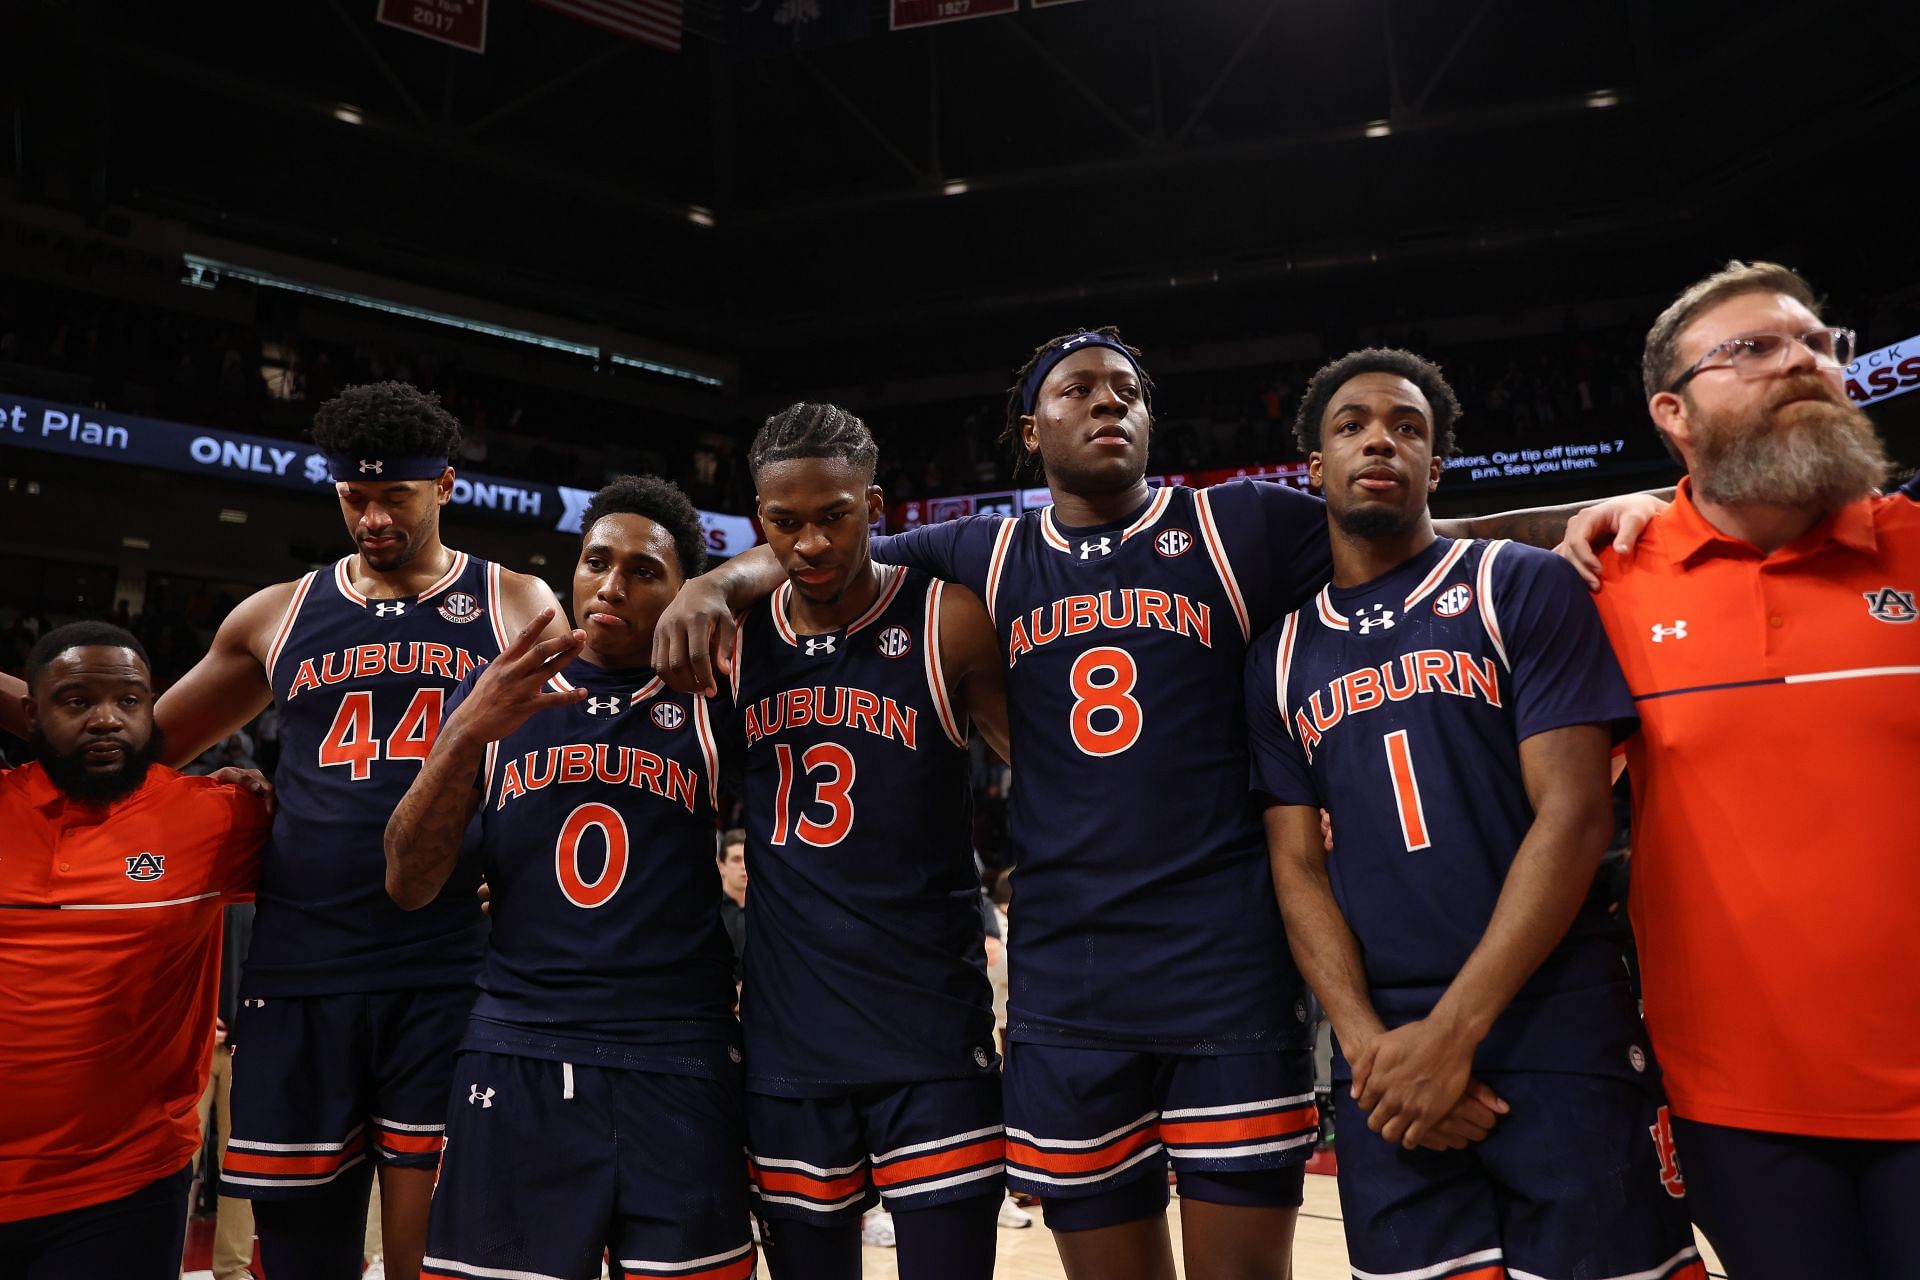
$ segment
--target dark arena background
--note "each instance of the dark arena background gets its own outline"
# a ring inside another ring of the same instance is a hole
[[[465,430],[447,543],[568,589],[584,498],[613,475],[647,471],[674,480],[703,512],[711,554],[728,557],[759,542],[744,451],[762,419],[796,400],[834,401],[865,417],[879,440],[887,529],[1046,503],[997,443],[1011,371],[1051,334],[1114,323],[1144,354],[1157,383],[1149,474],[1199,487],[1244,474],[1305,486],[1291,419],[1312,370],[1354,346],[1407,346],[1442,364],[1465,409],[1436,513],[1482,513],[1668,486],[1679,475],[1649,423],[1638,367],[1646,327],[1677,289],[1733,258],[1791,264],[1825,294],[1824,320],[1859,331],[1848,391],[1872,416],[1904,482],[1919,461],[1920,317],[1913,123],[1920,111],[1920,7],[1905,3],[1406,0],[322,0],[271,4],[8,0],[0,25],[0,669],[18,674],[38,633],[75,618],[132,624],[164,683],[190,668],[236,602],[347,552],[324,464],[306,434],[317,406],[347,385],[392,377],[438,393]],[[1296,1275],[1345,1275],[1332,1179],[1311,1179]],[[1043,1230],[1002,1234],[1001,1275],[1059,1275]],[[997,788],[977,833],[990,873],[1005,851]],[[868,1250],[869,1275],[892,1275],[889,1254]],[[203,1230],[187,1265],[207,1269]],[[270,726],[252,754],[271,765]]]

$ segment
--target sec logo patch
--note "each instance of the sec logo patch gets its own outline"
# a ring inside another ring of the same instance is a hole
[[[1175,558],[1187,552],[1193,544],[1193,538],[1185,529],[1171,528],[1162,531],[1154,538],[1154,545],[1158,554],[1166,558]]]
[[[678,728],[685,722],[686,713],[677,703],[663,702],[654,706],[650,713],[651,719],[659,728],[670,731]]]
[[[1435,614],[1444,618],[1453,618],[1465,613],[1472,605],[1474,596],[1471,588],[1466,583],[1457,583],[1450,586],[1436,597],[1433,607]]]
[[[875,638],[875,649],[882,656],[890,658],[901,658],[912,650],[912,639],[910,634],[904,627],[897,625],[890,625],[879,632]]]
[[[474,596],[465,592],[453,592],[447,596],[437,611],[444,620],[451,623],[467,623],[478,619],[484,612]]]

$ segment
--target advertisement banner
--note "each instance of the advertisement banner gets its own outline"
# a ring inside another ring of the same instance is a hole
[[[241,482],[308,490],[331,486],[325,458],[311,443],[258,436],[0,393],[0,446],[56,453]],[[487,518],[539,525],[564,533],[578,533],[581,514],[594,492],[457,468],[451,505]],[[751,518],[701,511],[709,553],[727,558],[751,547],[759,540]]]
[[[485,54],[487,32],[487,0],[378,0],[377,19],[381,24],[404,30],[475,54]]]
[[[1920,335],[1860,356],[1845,369],[1847,394],[1855,406],[1862,406],[1903,394],[1920,386]]]

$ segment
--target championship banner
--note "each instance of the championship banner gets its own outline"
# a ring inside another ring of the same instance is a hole
[[[865,38],[871,33],[871,6],[863,4],[794,4],[773,0],[736,0],[728,19],[728,51],[737,58],[761,58],[820,49]]]
[[[378,0],[377,19],[379,23],[407,31],[476,54],[485,54],[487,27],[487,0]]]
[[[0,393],[0,446],[50,452],[143,467],[309,491],[331,487],[325,456],[311,444],[201,427]],[[545,526],[562,533],[579,533],[581,515],[593,491],[462,470],[457,466],[451,505],[487,518]],[[753,547],[759,538],[749,517],[700,511],[709,554],[726,558]]]
[[[1015,12],[1020,0],[891,0],[891,30],[896,31]]]
[[[1860,356],[1847,366],[1845,372],[1847,395],[1857,407],[1892,398],[1920,387],[1920,334],[1906,340]]]

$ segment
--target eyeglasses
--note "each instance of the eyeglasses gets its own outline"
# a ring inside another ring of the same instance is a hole
[[[1754,379],[1766,376],[1787,365],[1793,345],[1797,343],[1809,350],[1820,364],[1842,367],[1851,362],[1856,334],[1849,328],[1823,327],[1808,330],[1800,334],[1758,333],[1736,337],[1720,343],[1710,349],[1665,390],[1676,392],[1698,374],[1713,368],[1731,367],[1741,379]]]

